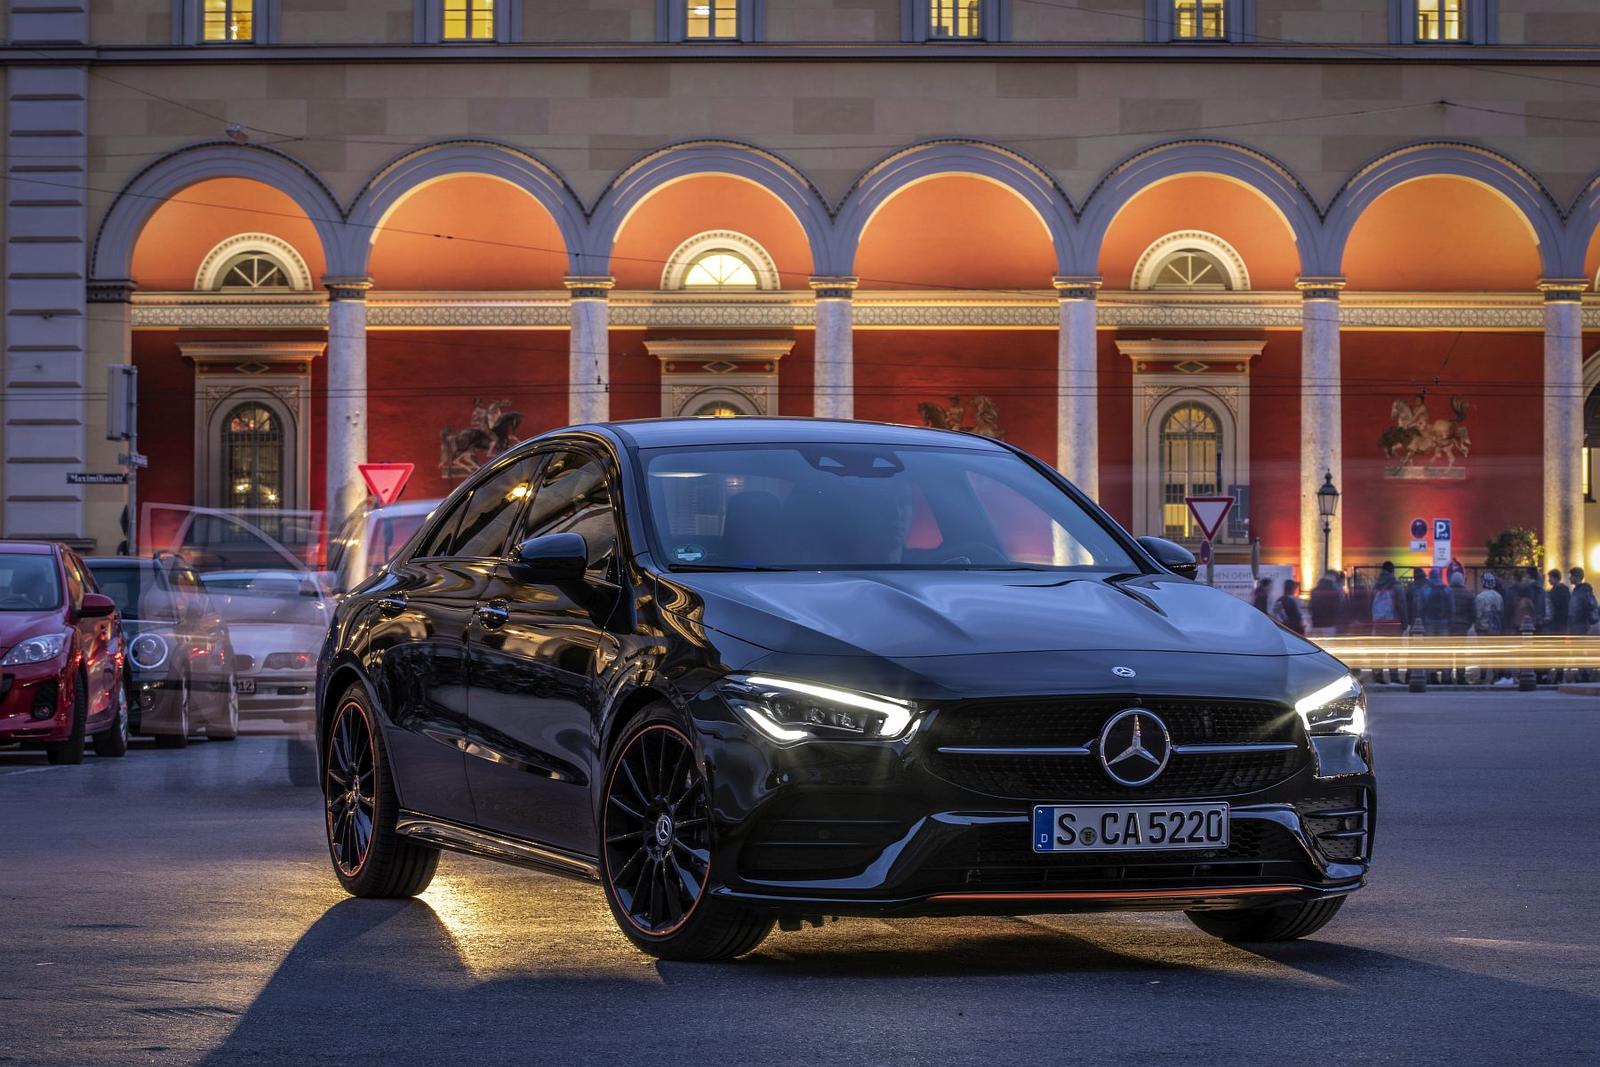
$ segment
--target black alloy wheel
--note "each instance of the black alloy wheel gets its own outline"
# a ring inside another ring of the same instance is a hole
[[[641,949],[660,958],[680,960],[728,959],[749,952],[769,933],[774,919],[710,895],[712,864],[712,832],[709,785],[689,735],[674,722],[662,721],[664,706],[630,730],[612,761],[606,781],[601,824],[603,838],[602,873],[608,901],[620,928]]]
[[[371,847],[376,811],[374,784],[376,753],[374,739],[367,717],[360,705],[352,701],[342,705],[330,732],[325,788],[328,836],[334,860],[341,874],[351,878],[358,876],[365,865]]]
[[[319,771],[325,794],[325,822],[331,859],[336,876],[347,892],[362,898],[400,898],[414,896],[427,888],[439,865],[439,851],[402,835],[397,830],[400,808],[377,715],[362,685],[352,684],[341,697],[326,737],[326,760]]]

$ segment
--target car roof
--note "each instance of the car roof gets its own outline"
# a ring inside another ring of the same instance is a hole
[[[999,451],[1004,448],[990,439],[975,434],[895,424],[802,417],[773,417],[699,418],[692,417],[631,420],[603,424],[598,428],[608,430],[630,446],[640,448],[750,444],[835,443],[900,446],[937,446]]]
[[[0,552],[6,552],[18,554],[53,554],[56,549],[56,544],[47,542],[10,541],[0,541]]]

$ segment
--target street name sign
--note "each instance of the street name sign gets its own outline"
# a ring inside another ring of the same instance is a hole
[[[126,472],[69,472],[66,476],[67,483],[77,485],[120,485],[127,484],[128,476]]]

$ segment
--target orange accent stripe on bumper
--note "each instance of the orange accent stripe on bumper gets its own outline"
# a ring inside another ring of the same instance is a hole
[[[958,901],[963,902],[1049,900],[1096,900],[1181,899],[1222,898],[1251,895],[1266,895],[1299,892],[1304,887],[1289,885],[1273,886],[1210,887],[1188,890],[1059,891],[1034,892],[958,893],[938,894],[930,897],[929,901]]]

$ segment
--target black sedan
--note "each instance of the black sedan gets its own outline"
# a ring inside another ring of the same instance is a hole
[[[424,890],[446,848],[600,882],[621,930],[646,952],[673,959],[726,958],[751,950],[777,922],[789,928],[835,916],[1179,909],[1213,935],[1249,941],[1299,937],[1322,927],[1367,877],[1376,798],[1362,689],[1339,662],[1228,595],[1192,582],[1194,559],[1177,544],[1131,536],[1051,468],[1003,443],[959,433],[819,420],[694,419],[596,425],[559,431],[522,444],[479,471],[436,510],[392,561],[340,603],[318,665],[318,731],[333,869],[355,896],[404,896]]]

